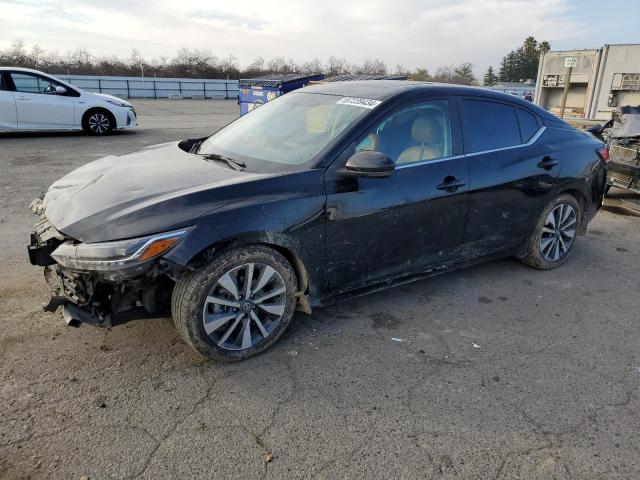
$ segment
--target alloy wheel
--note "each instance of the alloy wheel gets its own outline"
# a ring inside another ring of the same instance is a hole
[[[102,134],[108,131],[110,127],[110,122],[107,116],[101,113],[95,113],[89,117],[88,123],[89,127],[93,132],[98,134]]]
[[[540,242],[540,251],[544,259],[550,262],[555,262],[565,257],[569,251],[573,243],[575,237],[577,224],[577,215],[575,209],[571,205],[562,203],[554,207],[547,217],[543,227]]]
[[[206,298],[203,311],[203,326],[206,333],[218,347],[228,350],[243,350],[253,347],[268,337],[278,325],[285,311],[286,305],[286,288],[283,278],[273,267],[260,263],[246,263],[227,271],[217,280]]]

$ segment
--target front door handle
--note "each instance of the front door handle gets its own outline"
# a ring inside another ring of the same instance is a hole
[[[30,98],[28,97],[16,97],[17,100],[26,101],[30,100]]]
[[[445,176],[443,183],[439,184],[437,187],[438,190],[444,190],[450,193],[454,193],[460,188],[466,185],[466,183],[457,179],[456,177],[452,176]]]
[[[559,164],[558,160],[554,158],[547,156],[545,156],[537,165],[538,168],[541,168],[545,170],[551,170],[551,169]]]

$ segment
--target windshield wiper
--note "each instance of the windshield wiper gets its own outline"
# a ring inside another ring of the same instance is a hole
[[[246,169],[246,164],[244,162],[227,157],[217,154],[198,154],[206,160],[209,160],[221,162],[233,169],[239,171]]]
[[[197,141],[193,144],[189,150],[189,153],[198,153],[198,151],[201,145],[204,141],[206,139],[202,139],[198,141]]]

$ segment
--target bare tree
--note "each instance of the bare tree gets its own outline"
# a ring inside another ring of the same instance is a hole
[[[431,81],[432,79],[428,72],[428,70],[424,68],[418,68],[410,75],[410,79],[416,81]]]
[[[292,59],[286,60],[282,57],[276,57],[268,61],[265,69],[267,73],[278,74],[286,74],[297,73],[301,70],[295,63]]]
[[[331,76],[353,73],[373,75],[385,75],[389,70],[382,59],[366,59],[361,65],[348,63],[346,59],[331,54],[324,64],[318,57],[299,65],[293,60],[280,56],[272,58],[268,61],[258,56],[249,66],[243,69],[233,54],[217,57],[208,49],[180,48],[173,57],[164,56],[157,59],[146,60],[138,49],[133,49],[129,58],[124,60],[114,55],[95,57],[87,48],[79,47],[71,51],[61,52],[56,50],[46,51],[35,43],[29,50],[22,39],[16,39],[8,50],[0,50],[0,65],[6,65],[36,68],[53,73],[111,75],[118,76],[139,75],[144,72],[144,76],[199,78],[250,78],[272,73],[282,75],[293,73],[313,74],[320,73]],[[472,63],[463,63],[458,66],[450,66],[440,67],[432,77],[426,68],[417,68],[412,74],[401,64],[396,65],[394,74],[409,75],[413,80],[471,84],[476,84]],[[548,48],[547,42],[541,42],[537,48]]]
[[[366,59],[362,66],[356,67],[355,73],[361,74],[372,75],[385,75],[387,72],[387,68],[385,64],[382,60],[378,59]]]
[[[410,72],[402,65],[401,64],[397,64],[395,68],[395,70],[394,74],[397,75],[401,75],[408,76]]]
[[[345,59],[333,56],[330,56],[327,63],[326,74],[330,76],[340,75],[350,73],[350,70]]]
[[[254,59],[254,60],[242,73],[246,78],[257,77],[263,74],[265,70],[265,61],[263,57],[259,56]]]
[[[236,77],[239,73],[239,64],[237,59],[234,55],[230,54],[219,62],[219,67],[226,78],[232,77]]]
[[[35,68],[39,68],[43,62],[45,54],[45,50],[43,49],[37,43],[32,46],[30,56],[31,62]]]
[[[477,81],[473,72],[473,65],[469,63],[463,63],[457,67],[451,66],[440,67],[436,71],[433,77],[433,81],[437,82],[470,85],[475,85]]]
[[[323,73],[325,70],[324,66],[318,57],[311,61],[303,63],[300,67],[300,71],[305,74],[311,75],[316,74]]]
[[[181,76],[199,77],[206,76],[210,72],[215,69],[217,62],[217,58],[207,49],[198,49],[180,48],[171,63],[176,75]]]

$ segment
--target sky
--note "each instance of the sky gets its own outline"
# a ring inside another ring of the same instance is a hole
[[[640,43],[640,0],[292,0],[244,0],[240,1],[164,0],[0,0],[0,49],[8,48],[18,37],[30,46],[36,43],[46,50],[67,51],[82,45],[96,56],[117,55],[127,59],[135,47],[145,59],[173,56],[180,47],[210,49],[219,59],[233,53],[243,67],[259,56],[269,59],[281,55],[300,63],[318,58],[325,61],[331,54],[344,58],[351,63],[361,63],[366,59],[380,58],[393,70],[398,63],[409,69],[425,67],[432,71],[441,66],[472,62],[478,75],[490,65],[498,67],[501,58],[530,35],[550,42],[553,50],[600,47],[604,44],[623,43]]]

